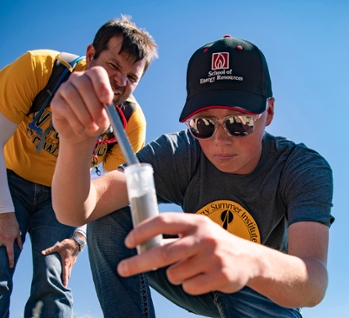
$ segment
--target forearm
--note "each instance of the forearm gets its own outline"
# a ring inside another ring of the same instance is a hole
[[[88,218],[95,206],[96,198],[96,193],[90,179],[90,162],[92,151],[90,146],[66,143],[62,140],[60,143],[60,150],[52,183],[52,203],[58,220],[62,223],[74,226],[79,226],[87,223]]]
[[[249,281],[248,286],[267,297],[276,303],[284,307],[311,307],[317,305],[324,297],[328,282],[328,277],[326,268],[326,264],[315,258],[302,258],[285,254],[280,252],[260,245],[259,253],[255,253],[255,260],[258,265],[258,275]]]

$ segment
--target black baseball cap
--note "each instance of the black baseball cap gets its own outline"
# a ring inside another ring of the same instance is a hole
[[[263,54],[257,46],[245,40],[225,35],[222,39],[207,44],[198,49],[189,60],[187,72],[187,98],[179,120],[180,122],[184,122],[193,115],[202,110],[213,108],[223,108],[234,109],[245,113],[254,114],[260,114],[266,110],[267,103],[267,99],[272,97],[272,85],[266,60]]]

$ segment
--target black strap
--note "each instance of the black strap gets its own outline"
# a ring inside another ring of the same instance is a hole
[[[34,112],[37,112],[33,120],[29,125],[29,127],[37,131],[41,134],[41,139],[39,143],[36,148],[39,154],[44,144],[45,138],[53,129],[52,122],[51,120],[49,125],[43,133],[40,128],[36,128],[36,122],[41,116],[45,108],[48,107],[56,91],[62,83],[66,81],[79,61],[85,58],[84,56],[79,56],[69,53],[61,52],[57,58],[53,67],[51,75],[47,84],[43,90],[41,90],[35,98],[31,107],[27,115]]]
[[[131,101],[126,101],[119,105],[119,107],[120,109],[124,115],[124,116],[125,117],[127,124],[136,107],[136,103]],[[111,143],[107,145],[107,152],[108,150],[109,152],[113,145],[117,143],[117,140],[115,143]],[[114,136],[113,132],[108,132],[108,139],[110,139],[114,137]],[[131,97],[133,97],[132,95]]]
[[[63,73],[67,70],[67,66],[62,63],[57,58],[53,67],[52,73],[46,86],[37,94],[27,115],[39,111],[41,107],[45,104],[45,107],[49,106],[50,101],[53,97],[53,90],[58,82],[62,83],[67,80],[71,73],[71,71],[65,72],[64,76],[60,79]],[[58,55],[69,64],[80,56],[72,54],[70,53],[62,52]]]

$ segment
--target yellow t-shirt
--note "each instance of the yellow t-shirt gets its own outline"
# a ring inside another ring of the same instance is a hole
[[[55,59],[59,52],[51,50],[34,50],[26,53],[0,71],[0,112],[7,118],[18,125],[16,132],[9,140],[4,148],[6,167],[25,179],[29,181],[51,187],[52,178],[59,148],[58,133],[53,130],[46,136],[43,148],[38,154],[36,148],[42,136],[28,126],[33,120],[35,114],[27,115],[35,97],[46,85],[51,74]],[[135,152],[141,149],[145,142],[145,117],[140,107],[134,99],[129,99],[137,105],[127,123],[126,133]],[[91,155],[91,167],[103,161],[105,170],[113,170],[126,161],[118,144],[113,145],[107,153],[107,144],[101,144],[96,152],[97,160]],[[51,108],[47,107],[35,125],[44,131],[49,126],[51,119]],[[79,71],[86,70],[86,60],[81,60],[74,70]]]

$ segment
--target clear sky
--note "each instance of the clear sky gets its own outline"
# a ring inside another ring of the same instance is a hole
[[[321,153],[332,165],[334,176],[334,206],[332,211],[337,220],[330,229],[329,268],[329,287],[325,298],[320,305],[311,309],[304,309],[304,318],[349,317],[349,296],[348,287],[349,249],[346,243],[349,230],[348,202],[349,192],[348,132],[349,106],[349,2],[345,0],[263,0],[246,0],[242,1],[226,0],[146,0],[138,1],[82,0],[72,1],[14,0],[10,1],[0,0],[0,69],[28,50],[35,49],[52,49],[84,55],[87,45],[91,43],[98,28],[108,20],[124,14],[131,15],[138,26],[147,29],[159,45],[159,59],[155,60],[136,89],[135,95],[144,110],[147,120],[147,142],[162,134],[185,128],[178,120],[186,95],[185,78],[187,63],[193,52],[206,43],[217,40],[227,34],[251,41],[263,51],[268,62],[273,84],[273,92],[276,100],[274,121],[266,130],[272,134],[285,136],[297,142],[302,142]],[[74,310],[78,317],[102,317],[92,282],[86,250],[80,254],[69,283],[74,293]],[[30,289],[31,273],[31,246],[28,238],[15,275],[15,286],[11,306],[12,318],[22,317],[23,307]],[[175,306],[154,292],[154,301],[158,318],[183,318],[195,316]],[[160,211],[172,210],[179,211],[179,207],[162,205]]]

